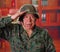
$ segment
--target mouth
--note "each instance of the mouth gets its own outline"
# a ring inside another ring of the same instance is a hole
[[[31,27],[33,25],[31,24],[26,24],[27,27]]]
[[[27,26],[31,26],[31,24],[26,24]]]

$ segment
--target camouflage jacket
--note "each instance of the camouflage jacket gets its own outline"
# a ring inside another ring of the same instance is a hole
[[[7,18],[1,18],[0,21],[0,38],[3,38],[9,41],[11,46],[11,52],[56,52],[55,49],[54,44],[53,46],[53,42],[47,31],[36,26],[34,27],[33,32],[31,35],[31,37],[28,37],[27,33],[26,32],[21,25],[17,24],[11,24],[12,20],[10,17],[5,17]]]

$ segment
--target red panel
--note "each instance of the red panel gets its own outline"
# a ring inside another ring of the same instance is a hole
[[[58,29],[57,28],[55,29],[56,28],[53,29],[49,28],[51,29],[48,28],[49,33],[52,38],[54,39],[58,39]]]
[[[54,40],[54,44],[55,46],[56,52],[60,52],[60,40]]]
[[[57,14],[58,22],[59,27],[60,25],[60,13]]]
[[[0,52],[11,52],[10,47],[9,41],[8,43],[7,41],[3,39],[1,40],[0,41]]]
[[[7,8],[1,8],[2,16],[7,16],[7,15],[9,11],[9,9]]]

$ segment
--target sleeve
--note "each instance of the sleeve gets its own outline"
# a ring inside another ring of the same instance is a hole
[[[56,52],[55,47],[53,43],[53,41],[51,37],[49,35],[47,31],[45,33],[45,51],[48,52]]]
[[[0,19],[0,28],[4,27],[8,24],[12,22],[12,20],[10,16],[9,17],[1,18]]]

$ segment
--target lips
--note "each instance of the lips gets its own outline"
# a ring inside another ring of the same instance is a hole
[[[31,24],[26,24],[27,27],[31,27],[33,25]]]
[[[31,24],[26,24],[27,26],[31,26]]]

